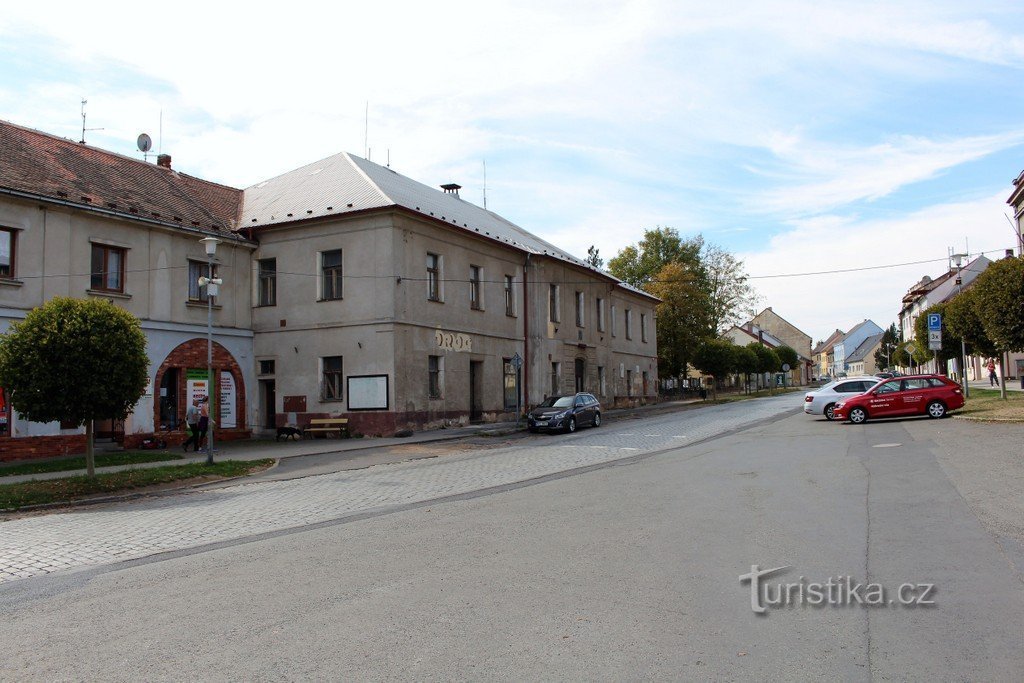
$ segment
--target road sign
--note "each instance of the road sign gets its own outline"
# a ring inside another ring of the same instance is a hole
[[[930,331],[941,330],[942,326],[942,318],[941,314],[933,313],[928,315],[928,330]]]
[[[941,344],[942,338],[942,334],[941,330],[937,331],[931,330],[929,333],[929,343],[937,342]]]

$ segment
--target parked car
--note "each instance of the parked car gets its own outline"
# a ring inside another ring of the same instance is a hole
[[[874,375],[877,378],[884,379],[888,379],[896,377],[901,377],[904,375],[897,371],[882,371],[884,372],[879,372]]]
[[[805,393],[803,410],[806,414],[815,415],[823,415],[829,420],[833,420],[833,410],[836,403],[845,398],[865,392],[877,384],[879,378],[868,376],[855,376],[834,380],[816,390]]]
[[[924,415],[934,418],[944,417],[950,411],[961,408],[965,402],[960,385],[944,376],[936,375],[916,375],[882,380],[867,392],[843,400],[835,404],[833,415],[836,420],[847,420],[858,425],[871,418]]]
[[[549,397],[528,413],[528,428],[530,432],[536,432],[541,430],[575,432],[578,427],[585,425],[600,426],[601,422],[601,407],[599,401],[590,393],[580,393]]]

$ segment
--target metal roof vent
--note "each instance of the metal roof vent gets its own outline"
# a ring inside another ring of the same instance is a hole
[[[440,186],[446,194],[453,194],[458,197],[461,186],[457,184],[453,183],[445,184]]]

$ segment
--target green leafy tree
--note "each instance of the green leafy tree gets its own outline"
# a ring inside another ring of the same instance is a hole
[[[688,267],[701,282],[706,279],[701,264],[700,253],[705,241],[700,236],[684,240],[674,228],[659,228],[651,230],[647,230],[639,243],[625,248],[609,261],[608,266],[609,272],[617,278],[637,287],[641,287],[653,280],[660,270],[667,264],[678,263]]]
[[[756,353],[748,347],[736,347],[734,351],[735,359],[735,371],[743,375],[745,379],[744,385],[749,387],[750,375],[758,372],[759,363],[759,359]]]
[[[946,361],[959,357],[961,350],[961,339],[949,329],[946,318],[947,303],[943,302],[932,306],[925,310],[915,321],[915,357],[919,364],[934,358],[938,357],[940,373],[944,369]],[[942,315],[942,348],[937,351],[929,350],[929,343],[928,316],[934,313]]]
[[[999,351],[1008,352],[1024,351],[1024,257],[1002,259],[991,264],[975,279],[972,289],[986,335]]]
[[[586,256],[585,262],[592,267],[598,269],[603,268],[604,263],[604,259],[600,257],[598,248],[592,245],[588,249],[587,258]]]
[[[888,370],[899,363],[895,362],[897,346],[900,346],[900,335],[895,323],[891,323],[888,329],[884,331],[878,349],[874,354],[874,360],[877,367]]]
[[[735,369],[735,347],[731,342],[717,338],[706,340],[696,351],[692,364],[701,372],[714,378],[713,387],[713,395],[717,400],[717,388],[718,380],[724,378]]]
[[[946,304],[944,322],[953,335],[963,339],[969,355],[977,354],[987,357],[993,357],[999,354],[999,350],[986,334],[980,312],[975,288],[971,288],[960,293]]]
[[[681,263],[669,263],[662,267],[653,280],[645,285],[645,290],[661,299],[656,311],[656,328],[659,362],[659,376],[664,377],[676,377],[685,373],[701,343],[709,337],[709,325],[703,290],[693,272]]]
[[[757,372],[761,375],[769,373],[775,373],[781,369],[781,361],[775,351],[766,347],[758,342],[751,342],[745,347],[752,350],[758,358],[758,363]],[[773,391],[773,385],[769,382],[769,389]]]
[[[779,371],[783,370],[783,365],[788,365],[791,371],[798,368],[800,363],[798,351],[786,345],[783,345],[773,350],[779,358]]]
[[[105,300],[86,300],[58,297],[31,311],[23,321],[12,325],[9,331],[0,337],[0,385],[10,391],[10,403],[21,415],[34,422],[62,421],[86,426],[86,462],[89,476],[94,475],[93,421],[105,419],[121,420],[127,416],[144,392],[147,381],[149,360],[146,351],[146,339],[137,318]]]

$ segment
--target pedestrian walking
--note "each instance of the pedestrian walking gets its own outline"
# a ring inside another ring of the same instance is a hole
[[[190,434],[189,438],[183,443],[183,449],[186,453],[190,444],[193,445],[193,451],[198,451],[200,446],[199,431],[200,414],[199,403],[199,399],[194,399],[192,403],[187,409],[185,418]]]
[[[989,375],[990,382],[990,386],[997,386],[996,364],[994,358],[990,358],[986,365]]]
[[[204,397],[200,400],[199,409],[198,436],[198,446],[200,450],[205,447],[206,436],[209,426],[209,397]]]

